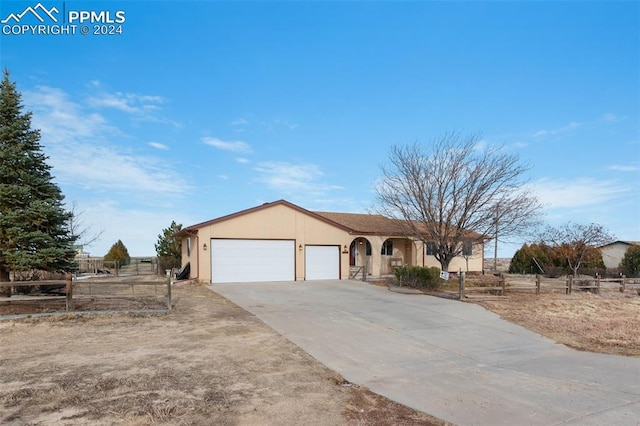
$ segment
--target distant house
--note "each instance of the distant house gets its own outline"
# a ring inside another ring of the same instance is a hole
[[[605,266],[608,269],[618,268],[620,263],[626,252],[629,247],[636,245],[640,245],[640,242],[636,241],[614,241],[614,242],[604,245],[599,248],[601,252]]]
[[[375,277],[393,273],[395,267],[401,265],[440,266],[430,251],[430,247],[403,231],[403,222],[380,215],[310,211],[284,200],[269,203],[184,228],[175,235],[182,237],[182,252],[183,266],[190,262],[190,278],[205,282],[292,281],[322,279],[348,279],[356,271],[365,272],[368,276]],[[464,247],[465,257],[455,258],[450,265],[450,271],[483,271],[484,244],[468,242]],[[470,232],[470,237],[477,238],[478,234]]]

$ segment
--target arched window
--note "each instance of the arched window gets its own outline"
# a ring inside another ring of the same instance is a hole
[[[381,250],[381,255],[386,256],[392,256],[393,254],[393,244],[392,240],[386,240],[383,244]]]

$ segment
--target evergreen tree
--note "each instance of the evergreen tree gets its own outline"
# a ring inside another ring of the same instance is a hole
[[[509,273],[540,273],[545,269],[551,266],[554,266],[553,254],[550,248],[543,244],[534,244],[529,245],[525,243],[520,249],[516,251],[511,261],[509,269]]]
[[[71,215],[64,209],[63,202],[64,198],[58,186],[54,183],[50,171],[51,167],[46,163],[47,158],[41,150],[39,130],[31,128],[31,112],[22,112],[21,95],[16,89],[16,85],[9,80],[9,72],[5,69],[3,81],[0,85],[0,281],[9,281],[11,271],[35,271],[39,270],[61,272],[73,271],[76,267],[74,245],[75,237],[69,232],[68,225]]]
[[[113,244],[108,253],[104,257],[104,261],[117,261],[119,266],[128,265],[130,262],[130,256],[126,247],[120,239],[114,244]]]
[[[620,263],[619,267],[623,269],[624,274],[630,277],[638,277],[640,273],[640,245],[635,245],[630,247],[626,250],[625,254]]]
[[[181,238],[173,236],[182,229],[182,225],[172,221],[171,225],[167,228],[163,229],[161,234],[158,235],[158,240],[155,246],[156,251],[160,264],[160,271],[176,267],[181,267],[182,251],[182,242]]]
[[[530,245],[524,244],[520,249],[516,251],[511,261],[509,269],[509,273],[541,273],[543,272],[552,274],[556,273],[573,271],[573,269],[569,268],[564,253],[571,249],[567,244],[551,247],[543,243],[535,243]],[[585,249],[581,262],[580,267],[584,269],[603,269],[605,268],[601,253],[597,248],[589,247]]]
[[[530,248],[527,244],[523,244],[523,246],[515,252],[511,260],[510,265],[508,271],[510,273],[531,273],[533,264],[533,262]]]

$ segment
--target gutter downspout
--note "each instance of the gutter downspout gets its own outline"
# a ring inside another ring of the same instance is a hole
[[[194,279],[199,280],[200,258],[199,254],[200,252],[199,238],[199,234],[198,232],[194,233],[191,233],[187,231],[186,234],[189,237],[193,236],[194,238],[195,236],[196,258],[196,262],[197,266],[196,271],[196,275],[195,277],[191,277],[189,278]]]
[[[200,256],[199,255],[200,251],[199,236],[198,234],[195,235],[196,241],[196,248],[197,246],[196,255],[197,269],[195,279],[199,281],[200,260]]]

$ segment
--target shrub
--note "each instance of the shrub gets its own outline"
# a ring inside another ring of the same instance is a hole
[[[130,257],[128,251],[126,247],[120,239],[114,244],[113,244],[108,253],[104,257],[104,261],[118,262],[118,266],[122,266],[130,264]]]
[[[440,269],[436,267],[425,267],[406,265],[396,269],[395,274],[400,286],[404,285],[414,287],[421,287],[432,290],[437,289],[440,285],[441,280],[440,277]]]
[[[158,258],[159,265],[158,272],[161,276],[165,274],[165,270],[170,269],[177,268],[181,268],[181,259],[171,256],[163,256]]]
[[[550,278],[559,278],[564,276],[567,275],[568,271],[567,269],[563,267],[554,266],[550,266],[545,268],[545,271],[544,276]]]
[[[628,277],[636,277],[640,276],[640,246],[636,245],[627,249],[623,258],[621,261],[619,266],[624,272]]]

